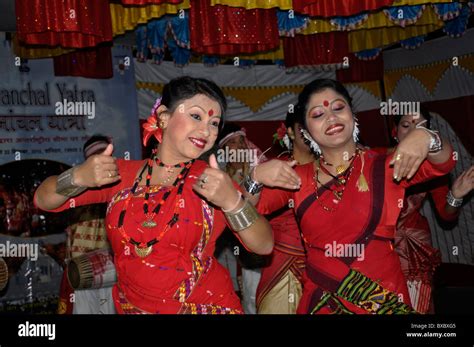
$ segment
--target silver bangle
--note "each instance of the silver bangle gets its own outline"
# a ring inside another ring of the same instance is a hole
[[[450,190],[447,195],[446,198],[448,206],[449,205],[452,207],[457,208],[461,206],[463,202],[463,200],[462,198],[458,199],[454,197],[451,190]]]
[[[247,192],[252,195],[256,195],[256,194],[260,193],[263,188],[263,184],[253,180],[251,176],[252,174],[252,170],[251,173],[245,177],[243,184],[244,187]],[[254,170],[255,168],[251,169]]]
[[[73,174],[76,167],[73,167],[60,174],[57,179],[56,188],[56,193],[68,197],[73,197],[78,195],[85,191],[88,187],[82,187],[74,184],[73,179]]]
[[[416,127],[418,129],[422,129],[429,133],[430,137],[429,153],[437,153],[441,151],[443,149],[441,137],[437,131],[434,131],[423,126],[422,125],[425,121],[418,123]]]
[[[239,232],[248,228],[255,223],[255,221],[259,218],[259,214],[253,205],[246,199],[244,205],[240,209],[232,213],[228,212],[224,214],[231,228],[235,232]]]

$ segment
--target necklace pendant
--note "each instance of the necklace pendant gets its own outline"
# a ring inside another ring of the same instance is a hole
[[[337,175],[339,175],[345,172],[346,168],[345,165],[340,165],[336,167],[336,171]]]
[[[142,224],[143,227],[149,228],[153,228],[157,226],[157,223],[155,221],[151,220],[145,220]]]
[[[142,258],[146,257],[152,252],[153,246],[141,247],[135,245],[135,252],[138,256]]]

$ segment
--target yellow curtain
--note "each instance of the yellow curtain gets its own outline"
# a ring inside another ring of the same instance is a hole
[[[292,8],[292,0],[211,0],[211,6],[218,5],[225,5],[233,7],[242,7],[246,9],[256,9],[254,8],[267,9],[277,7],[283,10],[288,10]]]
[[[166,14],[177,14],[182,9],[188,9],[190,6],[190,0],[183,0],[183,2],[176,4],[165,3],[158,5],[136,6],[124,6],[120,4],[112,3],[110,4],[110,8],[112,23],[113,36],[123,34],[129,30],[133,30],[139,24],[143,24],[152,19],[158,18]]]
[[[414,5],[426,4],[435,3],[450,3],[458,0],[394,0],[392,6]]]
[[[403,28],[401,27],[393,27],[368,30],[358,30],[349,32],[349,51],[354,52],[381,47],[401,41],[410,38],[426,34],[439,29],[444,25],[429,24],[431,25],[419,26],[415,25]]]
[[[401,27],[393,22],[381,11],[379,11],[369,15],[368,19],[354,30],[363,30],[379,28]],[[311,34],[335,31],[335,27],[330,23],[330,19],[310,19],[308,25],[301,33],[304,34]],[[434,10],[430,5],[424,11],[421,17],[415,23],[409,26],[425,26],[431,24],[441,26],[443,25],[443,21],[438,18]]]
[[[33,59],[48,58],[72,52],[75,49],[67,49],[57,46],[58,47],[36,46],[24,46],[19,43],[17,35],[13,35],[13,50],[16,56],[26,59]]]

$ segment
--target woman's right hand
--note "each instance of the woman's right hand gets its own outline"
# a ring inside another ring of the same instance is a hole
[[[94,187],[99,187],[120,181],[121,177],[119,174],[116,159],[112,156],[113,150],[113,145],[109,144],[102,154],[92,155],[83,163],[77,166],[75,170],[73,179],[75,184],[79,186],[91,188]]]
[[[276,187],[294,190],[295,189],[299,189],[301,185],[301,179],[293,168],[297,162],[296,160],[290,162],[274,159],[261,164],[255,167],[252,172],[252,179],[268,187]]]
[[[474,187],[474,166],[472,166],[465,171],[456,179],[451,188],[452,196],[457,199],[461,199],[465,197]]]

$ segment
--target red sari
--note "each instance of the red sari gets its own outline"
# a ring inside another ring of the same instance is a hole
[[[433,311],[432,302],[432,282],[434,273],[436,268],[441,262],[441,255],[438,249],[433,248],[432,244],[430,228],[427,220],[420,212],[420,211],[425,200],[430,194],[437,211],[442,220],[446,222],[452,222],[457,219],[459,212],[452,214],[447,213],[445,209],[447,204],[446,197],[449,190],[449,181],[447,175],[438,179],[412,187],[407,193],[404,205],[397,223],[395,238],[395,248],[400,257],[401,267],[408,284],[412,305],[419,313],[429,313]]]
[[[165,235],[159,243],[154,245],[152,253],[144,259],[135,254],[134,247],[124,241],[117,229],[119,215],[135,178],[145,162],[117,160],[121,182],[98,189],[90,189],[73,199],[76,206],[104,202],[108,202],[106,221],[107,234],[114,253],[118,281],[113,290],[114,303],[118,313],[129,314],[170,314],[183,313],[214,314],[241,313],[240,302],[234,291],[228,271],[217,262],[213,255],[216,240],[225,227],[225,219],[222,212],[209,206],[193,192],[192,185],[207,166],[204,161],[196,161],[192,166],[185,182],[180,205],[180,219]],[[176,188],[170,195],[156,219],[158,226],[149,230],[140,226],[144,219],[143,207],[144,187],[139,187],[129,205],[124,222],[124,227],[129,236],[140,242],[148,242],[163,228],[173,214]],[[154,208],[169,187],[152,186],[149,201],[150,211]],[[72,198],[60,207],[52,211],[59,212],[71,206]]]
[[[442,165],[435,165],[425,160],[410,183],[405,180],[397,184],[392,181],[392,169],[389,164],[391,158],[369,150],[363,153],[365,164],[362,170],[368,182],[369,190],[361,193],[356,184],[359,178],[362,166],[361,156],[356,157],[352,174],[348,179],[343,197],[335,211],[327,212],[322,205],[331,206],[334,195],[323,187],[318,190],[319,199],[315,199],[314,164],[310,163],[295,168],[302,181],[302,188],[296,192],[274,189],[264,189],[257,208],[260,213],[267,214],[288,204],[289,198],[294,200],[294,208],[305,243],[307,252],[303,295],[298,308],[298,313],[378,313],[409,313],[414,312],[409,305],[410,301],[405,280],[401,270],[399,258],[392,245],[394,237],[396,222],[402,205],[405,189],[409,186],[449,172],[455,164],[452,158]],[[341,254],[328,254],[328,249],[336,250],[347,245],[358,247],[364,251],[359,254],[347,252]]]
[[[256,304],[258,308],[266,296],[282,279],[289,270],[302,285],[305,262],[305,252],[301,238],[299,228],[293,211],[287,204],[283,209],[275,212],[271,216],[266,216],[272,228],[274,239],[274,248],[268,266],[262,268],[261,277],[257,290]],[[284,300],[289,301],[288,295]]]

